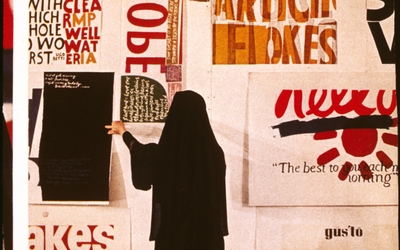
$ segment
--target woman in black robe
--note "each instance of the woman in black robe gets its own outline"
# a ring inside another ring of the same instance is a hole
[[[155,240],[155,250],[162,250],[168,249],[175,250],[214,250],[224,249],[224,236],[228,235],[227,222],[225,180],[226,165],[223,151],[217,142],[211,127],[207,114],[204,99],[198,94],[192,91],[183,91],[175,93],[162,133],[159,143],[141,144],[127,131],[121,121],[117,121],[106,127],[110,129],[108,134],[121,134],[124,141],[130,150],[133,186],[138,189],[148,190],[152,187],[153,194],[151,227],[150,240]]]

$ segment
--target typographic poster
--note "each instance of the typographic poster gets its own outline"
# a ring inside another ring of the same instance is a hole
[[[183,13],[182,8],[182,0],[168,0],[168,16],[167,23],[168,23],[166,39],[166,65],[177,64],[182,64],[182,26],[183,22],[182,17]]]
[[[139,1],[127,0],[123,2],[122,23],[122,55],[123,74],[134,74],[160,83],[167,93],[168,104],[170,104],[175,93],[183,89],[182,85],[183,77],[183,36],[182,32],[183,28],[183,5],[181,0],[167,0]],[[124,85],[123,81],[120,85]]]
[[[56,0],[52,1],[38,0],[29,0],[29,65],[69,65],[98,64],[100,57],[100,47],[102,16],[102,5],[101,0],[75,1],[76,0]]]
[[[36,205],[30,207],[29,212],[30,223],[28,228],[29,234],[28,243],[30,249],[77,249],[81,248],[92,249],[130,249],[130,225],[129,220],[130,212],[128,208],[116,208],[101,206],[40,206]],[[74,211],[75,216],[71,216],[71,211]]]
[[[44,72],[43,107],[43,116],[38,163],[39,169],[39,184],[41,188],[43,201],[108,201],[109,189],[109,178],[111,147],[111,137],[107,135],[104,126],[112,121],[113,73],[79,72]]]
[[[394,75],[389,73],[251,73],[249,81],[248,118],[250,175],[250,204],[258,205],[397,205],[398,189],[398,163],[397,104]]]
[[[301,1],[281,0],[231,1],[214,0],[213,13],[213,64],[336,64],[338,59],[337,36],[338,27],[336,17],[337,4],[335,0],[323,0]]]

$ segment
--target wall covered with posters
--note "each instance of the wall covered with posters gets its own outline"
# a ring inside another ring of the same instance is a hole
[[[141,142],[157,142],[173,96],[179,90],[192,89],[204,97],[214,132],[225,154],[229,236],[225,237],[226,249],[321,249],[370,249],[398,249],[398,187],[397,102],[394,57],[394,0],[356,1],[318,0],[232,0],[192,1],[168,0],[51,0],[30,0],[28,5],[29,77],[29,191],[30,213],[29,244],[35,249],[71,248],[79,242],[91,242],[93,248],[106,245],[136,249],[154,249],[149,239],[151,210],[151,193],[133,189],[128,150],[121,137],[108,135],[104,126],[115,120],[123,120],[129,131]],[[73,232],[85,231],[89,238],[80,238]],[[108,219],[100,222],[90,211]],[[108,211],[119,219],[114,221],[107,217]],[[54,225],[61,230],[47,231]],[[68,220],[68,216],[82,218]],[[67,226],[61,226],[65,218]],[[54,213],[63,214],[55,218]]]

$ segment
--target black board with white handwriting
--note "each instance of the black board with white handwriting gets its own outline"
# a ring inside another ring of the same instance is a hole
[[[40,183],[43,201],[108,201],[110,159],[111,149],[111,139],[104,126],[111,123],[112,115],[113,81],[114,73],[74,72],[44,72],[44,87],[43,124],[39,154],[39,167]]]

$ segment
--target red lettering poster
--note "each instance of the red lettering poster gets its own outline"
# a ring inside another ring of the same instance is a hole
[[[78,1],[69,0],[59,1],[29,1],[29,63],[32,67],[46,65],[80,65],[97,64],[100,59],[101,42],[102,4],[102,0],[93,0],[82,3]]]
[[[128,219],[130,211],[126,208],[89,207],[79,206],[31,206],[29,212],[30,225],[28,229],[29,235],[29,249],[74,249],[84,247],[90,249],[130,249],[130,224]],[[71,209],[76,212],[77,216],[70,216]]]
[[[250,175],[250,196],[249,204],[254,205],[279,206],[306,206],[397,205],[398,189],[397,177],[398,173],[397,115],[396,94],[393,74],[387,73],[267,73],[251,73],[249,81],[248,124],[248,144]],[[286,195],[279,195],[282,191]]]
[[[125,0],[122,5],[125,12],[122,20],[122,34],[124,38],[121,42],[122,53],[121,62],[123,66],[123,81],[127,79],[138,77],[143,77],[165,88],[166,93],[163,98],[167,100],[167,106],[171,103],[174,93],[178,91],[182,90],[183,73],[182,69],[183,59],[183,29],[183,5],[181,0],[158,0],[154,2]],[[126,107],[122,106],[121,113],[126,112]],[[145,112],[143,107],[141,110],[136,112]],[[160,121],[164,119],[157,118],[156,120]],[[152,98],[158,98],[151,94]],[[128,122],[131,120],[125,119],[123,120]],[[121,91],[126,92],[123,88]]]

